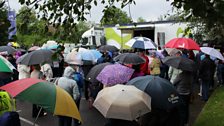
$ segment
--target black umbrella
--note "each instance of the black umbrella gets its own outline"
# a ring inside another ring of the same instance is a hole
[[[25,54],[18,59],[17,62],[18,63],[26,65],[30,65],[41,64],[45,62],[50,63],[52,62],[52,58],[51,58],[53,54],[53,51],[49,50],[44,50],[40,49],[42,50],[36,50],[29,53]]]
[[[196,65],[194,61],[190,59],[179,56],[168,56],[163,59],[162,60],[163,63],[169,66],[171,66],[178,69],[189,71],[195,71],[196,69]]]
[[[6,50],[8,54],[12,54],[17,51],[16,50],[16,49],[10,46],[0,46],[0,52],[6,52]]]
[[[92,83],[98,83],[99,82],[96,78],[100,72],[101,72],[104,67],[111,64],[112,63],[101,63],[103,64],[99,64],[91,68],[91,69],[87,75],[86,78],[86,80]]]
[[[145,63],[145,59],[135,53],[123,53],[121,54],[120,54],[114,58],[114,61],[124,64],[131,64],[136,65],[140,64]]]
[[[160,76],[154,76],[149,75],[145,76],[137,77],[131,80],[127,83],[129,85],[133,85],[137,87],[139,89],[146,92],[146,93],[150,95],[152,99],[151,104],[152,104],[152,108],[156,108],[168,110],[173,108],[179,105],[180,104],[180,100],[177,92],[174,86],[167,80],[159,77]]]
[[[103,52],[107,51],[114,52],[118,52],[120,50],[116,47],[111,45],[104,45],[98,48],[99,51],[105,51]]]

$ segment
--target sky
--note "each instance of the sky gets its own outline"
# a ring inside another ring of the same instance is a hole
[[[166,0],[135,0],[136,4],[137,5],[132,4],[131,6],[130,4],[130,14],[129,11],[129,6],[127,6],[121,10],[128,12],[127,13],[129,17],[131,15],[133,21],[136,22],[139,17],[141,17],[147,21],[156,21],[162,15],[173,12],[172,11],[171,0],[169,2]],[[100,4],[97,6],[93,6],[90,12],[90,15],[86,15],[87,21],[93,21],[97,23],[99,23],[101,18],[102,18],[103,12],[102,14],[103,7],[104,6]],[[21,8],[20,3],[19,5],[18,0],[9,0],[9,4],[11,8],[17,11]]]

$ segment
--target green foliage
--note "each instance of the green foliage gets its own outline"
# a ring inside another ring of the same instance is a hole
[[[35,10],[38,10],[42,13],[38,15],[42,17],[42,19],[44,19],[49,21],[53,21],[53,23],[65,24],[71,25],[72,27],[75,23],[75,20],[73,19],[77,19],[79,21],[83,21],[87,18],[85,18],[85,14],[88,13],[92,6],[92,5],[96,5],[95,6],[100,2],[104,4],[106,4],[106,1],[104,0],[60,0],[41,0],[41,3],[40,0],[19,0],[19,1],[22,5],[26,5],[30,7],[35,8]],[[122,8],[131,3],[136,3],[132,0],[107,0],[108,5],[112,5],[116,2],[121,2],[121,6]],[[66,16],[62,18],[63,15],[65,15]]]
[[[175,7],[180,10],[184,10],[185,11],[181,11],[180,17],[185,21],[189,21],[191,22],[190,27],[199,29],[195,34],[198,38],[202,37],[204,39],[212,40],[216,39],[219,41],[223,41],[224,39],[224,1],[222,0],[183,0],[174,0],[172,4]]]
[[[1,5],[0,10],[0,45],[6,45],[8,41],[8,28],[10,27],[10,23],[7,18],[7,10],[5,6],[4,7],[4,2],[3,2],[0,0],[0,7]]]
[[[127,13],[118,8],[114,7],[116,6],[112,6],[107,8],[106,7],[103,11],[104,13],[103,18],[102,16],[100,23],[101,21],[101,25],[105,25],[118,24],[125,24],[133,22],[131,21],[133,20],[129,17],[128,17]]]
[[[223,100],[224,94],[224,87],[220,87],[215,90],[212,95],[209,99],[207,103],[205,105],[198,117],[193,125],[194,126],[223,126],[224,124],[224,119],[223,121],[224,116],[223,112],[224,98]]]

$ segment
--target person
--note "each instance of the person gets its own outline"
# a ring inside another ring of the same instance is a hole
[[[18,64],[17,67],[18,73],[19,71],[18,79],[20,79],[29,78],[30,76],[30,70],[31,72],[30,66],[22,64]]]
[[[217,64],[217,73],[216,73],[218,81],[219,86],[223,86],[224,84],[224,77],[223,79],[224,75],[224,61],[218,59]]]
[[[168,75],[171,83],[173,83],[173,82],[177,76],[178,75],[182,72],[182,70],[174,68],[175,67],[170,66],[168,71]],[[181,56],[181,52],[179,51],[177,52],[176,52],[175,56]]]
[[[64,57],[63,55],[65,47],[61,45],[59,45],[56,50],[54,54],[52,56],[53,64],[52,69],[53,73],[53,77],[61,77],[63,73],[64,69]]]
[[[132,79],[139,76],[144,76],[144,74],[140,69],[140,65],[132,65],[132,68],[135,70],[130,79]]]
[[[41,79],[45,80],[44,79],[43,73],[40,71],[41,68],[39,64],[37,65],[32,65],[31,68],[32,71],[30,75],[30,78]],[[47,113],[40,107],[35,104],[33,104],[32,112],[32,116],[33,118],[37,117],[40,110],[40,115],[39,116],[45,116]]]
[[[53,72],[51,67],[49,63],[43,63],[43,65],[41,67],[41,71],[45,77],[45,80],[50,81],[51,78],[53,78]]]
[[[191,98],[192,90],[193,79],[193,75],[192,72],[187,71],[183,71],[179,74],[178,74],[176,78],[174,79],[173,84],[176,88],[180,98],[182,101],[182,103],[179,108],[180,118],[180,126],[183,126],[188,125],[189,119],[189,106]]]
[[[59,78],[57,83],[59,87],[63,88],[66,91],[70,94],[73,99],[76,104],[78,102],[76,101],[80,98],[80,94],[78,86],[75,80],[74,79],[73,80],[75,71],[74,68],[71,66],[73,65],[70,65],[66,67],[64,71],[63,76]],[[59,126],[71,126],[72,124],[72,119],[71,117],[63,116],[58,116],[59,120]],[[77,124],[75,123],[74,123],[75,125]]]
[[[151,63],[149,67],[150,69],[150,74],[155,76],[159,76],[160,74],[160,68],[161,62],[160,61],[156,56],[156,52],[152,52],[154,53],[151,53],[151,57],[153,58]]]
[[[209,55],[205,54],[205,58],[201,61],[199,68],[199,79],[201,79],[202,89],[202,99],[203,101],[207,101],[209,96],[208,97],[209,93],[209,88],[210,82],[211,84],[214,78],[215,68],[216,67],[214,61],[211,60]]]
[[[143,63],[140,65],[140,69],[142,73],[143,71],[144,75],[149,75],[149,71],[148,67],[149,61],[148,57],[146,56],[144,52],[146,50],[140,49],[138,51],[137,49],[137,54],[141,56],[141,57],[145,59],[145,63]]]

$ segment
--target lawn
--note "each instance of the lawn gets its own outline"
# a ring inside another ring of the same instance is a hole
[[[205,105],[198,117],[193,125],[194,126],[224,126],[224,87],[218,87],[213,93],[206,104]]]

